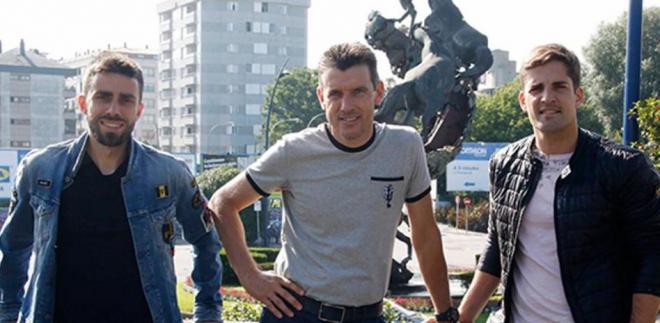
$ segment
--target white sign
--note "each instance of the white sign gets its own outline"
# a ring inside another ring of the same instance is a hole
[[[255,203],[254,204],[254,211],[256,212],[260,212],[262,208],[261,207],[262,201],[260,200]]]
[[[490,157],[498,150],[505,146],[507,143],[464,143],[461,151],[452,162],[448,163],[446,170],[447,187],[446,191],[458,191],[469,192],[482,191],[487,192],[489,189],[489,179],[488,170]]]

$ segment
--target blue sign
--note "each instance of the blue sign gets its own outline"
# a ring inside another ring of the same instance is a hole
[[[0,166],[0,183],[6,183],[10,182],[11,175],[9,166]]]
[[[466,192],[483,191],[488,191],[489,187],[488,166],[491,156],[498,150],[506,146],[507,143],[464,142],[461,151],[452,162],[448,163],[446,170],[447,187],[447,191],[462,191]]]

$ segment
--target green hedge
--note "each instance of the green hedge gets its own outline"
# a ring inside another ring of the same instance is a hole
[[[273,262],[279,251],[279,249],[273,248],[250,248],[249,250],[252,257],[262,270],[273,270]],[[222,285],[241,285],[236,274],[231,266],[227,257],[226,250],[223,248],[220,252],[220,256],[223,267],[223,274]]]

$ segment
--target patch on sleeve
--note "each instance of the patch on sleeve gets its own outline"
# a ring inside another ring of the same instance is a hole
[[[157,199],[161,199],[165,198],[169,196],[169,190],[167,185],[161,184],[163,185],[158,185],[156,188],[156,193]]]
[[[204,202],[201,196],[201,194],[199,190],[197,190],[193,196],[192,200],[192,204],[193,208],[197,209],[203,206]]]
[[[45,179],[38,179],[37,181],[37,185],[45,187],[50,187],[52,184],[53,183],[49,180]]]
[[[202,213],[201,217],[202,223],[207,233],[208,232],[213,228],[213,211],[212,211],[207,207],[205,207],[203,212]]]

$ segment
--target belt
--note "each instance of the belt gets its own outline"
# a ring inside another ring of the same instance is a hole
[[[325,322],[334,322],[338,323],[345,322],[360,322],[364,320],[376,318],[381,315],[383,307],[383,302],[381,301],[373,304],[356,307],[336,305],[326,303],[304,296],[297,296],[303,307],[302,311],[316,315],[319,320]]]

